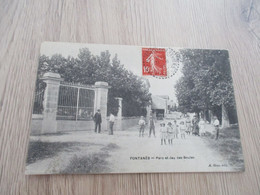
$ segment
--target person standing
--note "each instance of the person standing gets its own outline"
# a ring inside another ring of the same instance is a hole
[[[167,133],[168,135],[167,130],[166,126],[165,128],[165,123],[162,122],[160,125],[161,139],[161,145],[163,145],[163,142],[166,146]]]
[[[115,116],[111,113],[110,112],[109,122],[110,132],[109,130],[109,135],[113,135],[113,128],[115,120]]]
[[[150,124],[149,137],[151,137],[152,132],[155,138],[155,118],[153,113],[152,112],[150,118],[149,122]]]
[[[168,143],[172,145],[174,143],[172,142],[174,134],[172,124],[171,122],[168,122],[167,127],[167,133]]]
[[[216,134],[215,140],[218,140],[219,136],[219,127],[220,123],[217,117],[215,115],[214,119],[215,119],[213,124],[215,128]]]
[[[185,136],[186,126],[184,121],[181,121],[179,125],[180,133],[181,138],[184,139],[185,139]]]
[[[143,138],[144,134],[145,124],[146,124],[143,116],[141,116],[139,122],[138,123],[140,127],[139,132],[139,137],[141,137],[142,136]]]
[[[198,126],[199,121],[197,116],[195,115],[192,121],[193,125],[193,134],[199,136],[200,136],[199,131],[199,124]]]
[[[187,116],[186,121],[186,132],[189,136],[191,132],[191,121],[189,116]]]
[[[203,118],[201,118],[199,122],[199,128],[200,136],[205,136],[206,132],[205,127],[205,122]]]
[[[172,123],[173,133],[173,138],[179,139],[178,138],[179,131],[178,127],[177,122],[175,119],[173,125]]]
[[[101,116],[100,109],[98,109],[94,116],[95,128],[95,132],[98,133],[96,132],[100,133],[101,131],[101,126],[102,120]],[[98,132],[97,130],[98,128]]]

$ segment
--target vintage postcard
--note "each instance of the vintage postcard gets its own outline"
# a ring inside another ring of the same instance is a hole
[[[26,167],[26,174],[89,174],[112,173],[141,173],[164,172],[229,172],[244,171],[244,164],[238,122],[228,50],[188,49],[184,48],[114,45],[44,42],[41,47],[32,115],[31,130]]]

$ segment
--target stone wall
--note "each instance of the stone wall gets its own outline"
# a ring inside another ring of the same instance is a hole
[[[32,121],[32,134],[37,134],[56,133],[62,131],[84,130],[93,129],[94,127],[93,121],[62,121],[56,120],[58,106],[59,90],[61,83],[63,80],[59,74],[50,72],[46,72],[41,79],[46,83],[46,88],[44,93],[43,110],[43,119],[39,121]],[[101,110],[102,121],[102,129],[108,130],[106,117],[107,113],[107,100],[108,90],[110,87],[107,82],[97,81],[94,86],[86,86],[86,88],[90,88],[95,91],[94,108],[94,113],[99,109]],[[77,107],[78,105],[78,97],[77,98]],[[78,87],[83,87],[81,86],[75,86]],[[79,92],[78,95],[79,97]]]
[[[93,121],[82,121],[62,120],[57,120],[57,132],[61,132],[80,131],[89,131],[93,130],[94,132],[94,126],[95,126]],[[125,130],[129,129],[131,130],[135,130],[138,132],[138,126],[139,117],[137,118],[130,118],[118,120],[115,121],[114,130],[117,131]],[[31,135],[38,135],[42,133],[42,125],[43,121],[44,120],[39,117],[37,118],[33,118],[32,121],[31,127],[32,127],[31,131]],[[106,123],[102,123],[101,126],[102,131],[107,131],[109,128],[109,122]],[[131,128],[136,126],[136,128],[131,129]],[[106,127],[103,125],[107,125]],[[108,117],[107,120],[105,121],[108,121]]]

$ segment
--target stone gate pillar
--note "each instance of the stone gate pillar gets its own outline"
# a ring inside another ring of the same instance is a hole
[[[58,101],[59,91],[60,82],[63,80],[59,74],[50,72],[46,72],[41,79],[46,83],[46,86],[44,94],[43,109],[43,120],[41,134],[47,133],[56,133],[57,131],[57,126],[56,117],[58,105]]]
[[[107,108],[108,90],[110,87],[107,82],[103,82],[99,81],[97,82],[95,82],[95,95],[94,108],[94,112],[95,114],[97,110],[100,109],[102,118],[101,131],[103,130],[107,130]]]
[[[123,99],[119,97],[114,98],[117,100],[118,100],[119,107],[118,110],[117,117],[118,119],[122,119],[122,101]]]

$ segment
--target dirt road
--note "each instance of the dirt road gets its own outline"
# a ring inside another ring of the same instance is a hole
[[[215,150],[208,148],[205,142],[206,138],[190,135],[186,135],[186,139],[174,139],[172,145],[168,143],[165,145],[161,145],[160,135],[157,127],[156,137],[148,138],[148,130],[146,130],[146,135],[143,137],[139,137],[137,132],[130,131],[128,136],[124,136],[114,140],[116,144],[120,146],[120,150],[115,151],[110,153],[111,157],[109,159],[113,172],[191,172],[220,171],[232,171],[228,164],[227,160],[223,159],[223,157],[218,154],[218,148]]]
[[[115,131],[113,135],[108,135],[106,131],[96,135],[94,132],[79,131],[71,132],[67,134],[54,136],[31,136],[31,141],[41,140],[43,142],[64,142],[79,143],[76,147],[66,148],[63,151],[59,152],[53,157],[42,159],[30,164],[26,168],[26,173],[31,174],[40,173],[44,174],[57,173],[61,172],[70,163],[73,156],[81,157],[101,153],[105,147],[112,143],[117,146],[114,150],[107,149],[108,156],[106,156],[107,168],[104,172],[111,172],[115,173],[126,172],[196,172],[233,171],[226,160],[218,153],[218,147],[214,151],[206,145],[205,138],[191,135],[186,135],[186,139],[174,139],[172,144],[161,145],[158,124],[156,126],[156,137],[148,138],[148,129],[146,129],[144,137],[139,137],[138,130],[138,125],[126,131]]]

